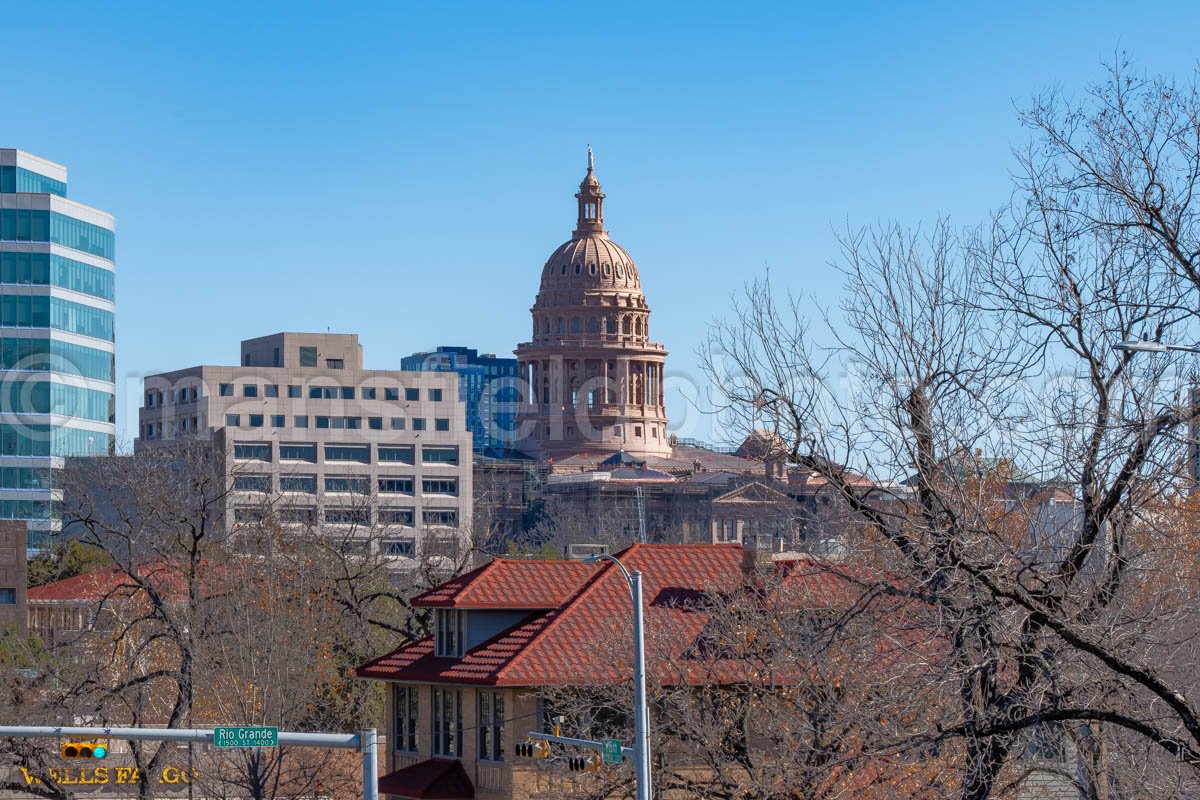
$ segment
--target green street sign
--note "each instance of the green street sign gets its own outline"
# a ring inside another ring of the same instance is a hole
[[[216,727],[213,733],[213,743],[215,747],[234,748],[265,747],[273,747],[278,745],[278,727]]]
[[[614,739],[602,739],[603,751],[603,763],[621,763],[623,759],[622,752],[622,744],[620,740]]]

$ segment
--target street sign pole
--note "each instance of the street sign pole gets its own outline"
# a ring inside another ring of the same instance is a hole
[[[245,730],[274,731],[275,745],[282,745],[328,749],[357,749],[363,754],[363,800],[378,800],[377,733],[375,729],[366,729],[354,734],[339,734],[279,731],[274,728],[176,729],[152,728],[41,726],[0,726],[0,738],[51,738],[78,737],[119,739],[132,741],[196,742],[216,745],[214,733],[218,730]]]

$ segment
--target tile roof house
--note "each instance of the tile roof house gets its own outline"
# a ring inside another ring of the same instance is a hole
[[[544,727],[545,711],[537,695],[548,688],[619,684],[631,678],[631,601],[627,582],[611,562],[535,561],[499,558],[414,598],[412,606],[434,610],[434,634],[359,666],[357,676],[391,683],[388,699],[388,775],[380,779],[380,791],[402,798],[491,798],[528,796],[533,766],[510,763],[511,744]],[[633,545],[616,555],[630,571],[642,571],[648,667],[651,679],[666,685],[709,685],[717,674],[702,645],[710,617],[703,599],[714,594],[728,595],[750,585],[747,581],[760,567],[795,577],[785,602],[826,607],[844,593],[825,569],[803,569],[815,563],[805,556],[757,550],[751,545]],[[739,673],[738,665],[730,661],[726,669]]]

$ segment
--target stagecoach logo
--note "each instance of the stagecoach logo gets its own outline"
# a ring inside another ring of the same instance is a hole
[[[104,767],[90,768],[48,768],[49,776],[60,785],[105,785],[138,784],[145,782],[141,773],[136,767]],[[199,775],[198,770],[167,765],[156,776],[156,783],[172,785],[192,783]],[[44,783],[41,779],[24,767],[20,767],[21,772],[27,785]]]

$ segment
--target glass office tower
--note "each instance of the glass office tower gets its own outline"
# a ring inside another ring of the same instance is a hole
[[[15,149],[0,149],[0,518],[28,520],[29,548],[41,547],[61,526],[57,509],[62,497],[57,478],[67,456],[112,454],[115,435],[114,307],[114,218],[109,214],[67,199],[67,168]]]
[[[519,395],[516,384],[517,360],[512,358],[499,358],[492,354],[480,354],[472,348],[441,346],[433,352],[414,353],[401,359],[401,369],[405,371],[454,371],[460,376],[459,387],[460,399],[466,403],[467,426],[473,435],[473,449],[475,453],[504,457],[512,452],[517,407]]]

